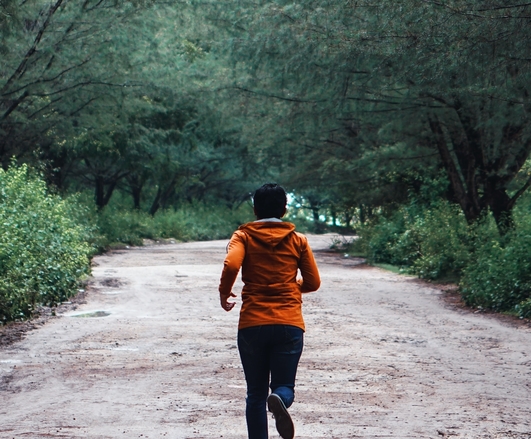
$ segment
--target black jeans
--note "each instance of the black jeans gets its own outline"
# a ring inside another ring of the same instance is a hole
[[[266,325],[242,329],[238,331],[238,346],[247,384],[246,415],[249,439],[268,439],[268,433],[266,403],[270,386],[272,393],[278,394],[287,408],[293,404],[295,380],[298,363],[303,349],[303,330],[297,327],[288,325]]]

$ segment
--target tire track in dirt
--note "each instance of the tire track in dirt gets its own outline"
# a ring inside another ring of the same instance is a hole
[[[92,282],[85,303],[27,334],[25,339],[0,349],[0,438],[213,438],[238,439],[246,437],[244,414],[245,385],[236,347],[237,312],[225,313],[218,305],[217,286],[227,241],[207,242],[149,246],[112,252],[95,258]],[[491,316],[474,314],[446,304],[441,291],[412,279],[358,264],[357,260],[316,252],[323,280],[321,291],[305,295],[306,341],[298,376],[295,402],[292,411],[298,438],[531,438],[531,330],[526,326],[509,324]],[[331,241],[331,237],[310,236],[313,247],[324,249]],[[271,422],[270,437],[278,437]]]

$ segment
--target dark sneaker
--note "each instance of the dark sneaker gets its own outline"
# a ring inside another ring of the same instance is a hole
[[[283,402],[279,396],[273,393],[269,395],[267,400],[268,410],[273,413],[276,425],[277,430],[280,435],[283,439],[294,439],[294,425],[290,416]]]

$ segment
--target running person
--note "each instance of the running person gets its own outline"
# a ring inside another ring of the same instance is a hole
[[[231,311],[236,303],[228,301],[235,296],[231,290],[241,267],[244,286],[242,292],[242,307],[240,313],[238,329],[238,347],[247,385],[246,416],[249,439],[268,439],[266,403],[269,411],[273,413],[277,430],[283,439],[293,439],[295,427],[287,410],[293,403],[296,372],[303,347],[303,335],[305,328],[302,313],[302,293],[316,291],[320,285],[320,277],[314,257],[306,237],[296,231],[293,224],[281,221],[286,211],[287,199],[285,191],[280,185],[268,183],[262,186],[254,194],[254,210],[257,220],[243,225],[234,233],[229,243],[219,286],[221,307],[226,311]],[[297,280],[298,269],[303,276]]]

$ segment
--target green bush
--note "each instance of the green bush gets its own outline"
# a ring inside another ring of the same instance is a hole
[[[531,318],[531,298],[528,298],[515,306],[515,310],[518,315],[523,318]]]
[[[134,210],[122,210],[112,206],[107,206],[100,212],[96,213],[95,221],[100,235],[99,247],[105,248],[118,243],[133,245],[142,245],[144,238],[153,238],[156,234],[153,225],[153,218],[146,213]]]
[[[413,261],[410,271],[422,278],[429,279],[439,279],[443,277],[458,277],[469,262],[472,246],[472,234],[461,211],[457,206],[444,202],[433,208],[426,211],[424,216],[418,217],[411,227],[411,234],[415,240],[415,245],[418,249],[418,257]],[[407,235],[406,231],[403,236]]]
[[[65,300],[74,293],[81,277],[89,274],[90,258],[97,249],[101,251],[116,243],[141,245],[145,239],[173,238],[182,241],[228,238],[239,225],[253,219],[252,210],[246,204],[237,209],[200,203],[185,204],[177,210],[160,211],[153,217],[144,212],[124,208],[119,196],[115,202],[98,213],[90,194],[85,193],[64,199],[49,192],[41,176],[29,170],[27,166],[13,166],[7,171],[0,170],[0,324],[29,317],[39,305],[53,306]]]
[[[233,209],[220,205],[216,206],[200,203],[183,204],[178,210],[171,209],[159,211],[154,217],[142,211],[124,209],[118,204],[109,205],[96,215],[95,220],[100,236],[98,243],[100,247],[104,248],[117,243],[121,243],[133,245],[141,245],[144,239],[172,238],[181,241],[221,239],[230,237],[232,233],[240,224],[252,220],[252,212],[248,206],[243,206],[238,209]]]
[[[474,255],[474,260],[466,268],[460,283],[462,295],[467,305],[501,311],[517,312],[521,317],[531,317],[531,222],[526,215],[516,214],[516,227],[514,231],[502,238],[494,234],[485,235],[478,239],[478,245]]]
[[[406,271],[428,279],[436,279],[450,275],[458,275],[467,264],[470,254],[470,237],[469,230],[463,215],[458,208],[442,201],[437,205],[423,210],[413,203],[399,208],[389,216],[380,215],[371,224],[360,229],[361,242],[356,245],[365,247],[368,260],[373,263],[387,263],[401,267]]]
[[[230,237],[234,230],[244,223],[253,220],[252,211],[248,206],[244,205],[237,209],[232,210],[224,206],[215,206],[199,203],[192,203],[181,206],[178,210],[167,210],[155,215],[154,220],[156,230],[158,230],[158,235],[163,238],[174,238],[185,241],[196,240],[203,240],[224,239]]]
[[[63,200],[58,196],[49,193],[45,183],[39,175],[33,175],[26,166],[12,166],[8,171],[0,170],[0,323],[31,316],[37,305],[43,304],[52,306],[65,300],[73,294],[80,278],[89,273],[89,258],[93,249],[87,242],[91,232],[90,228],[77,225],[76,217],[81,216],[80,207],[73,199]]]
[[[396,252],[395,246],[406,229],[406,221],[405,217],[406,213],[404,208],[400,208],[389,217],[382,215],[377,216],[370,224],[359,227],[359,240],[355,243],[357,251],[365,253],[370,263],[388,263],[396,265],[402,265],[401,261],[403,257],[403,254]]]
[[[413,203],[399,208],[390,215],[379,215],[371,223],[360,228],[360,239],[354,244],[365,253],[369,262],[389,264],[401,267],[403,271],[428,279],[450,278],[460,282],[460,291],[466,303],[470,306],[515,313],[522,317],[531,318],[531,218],[529,214],[530,206],[517,208],[514,213],[515,230],[501,238],[490,214],[474,225],[468,225],[460,208],[445,202],[441,202],[423,209]]]

